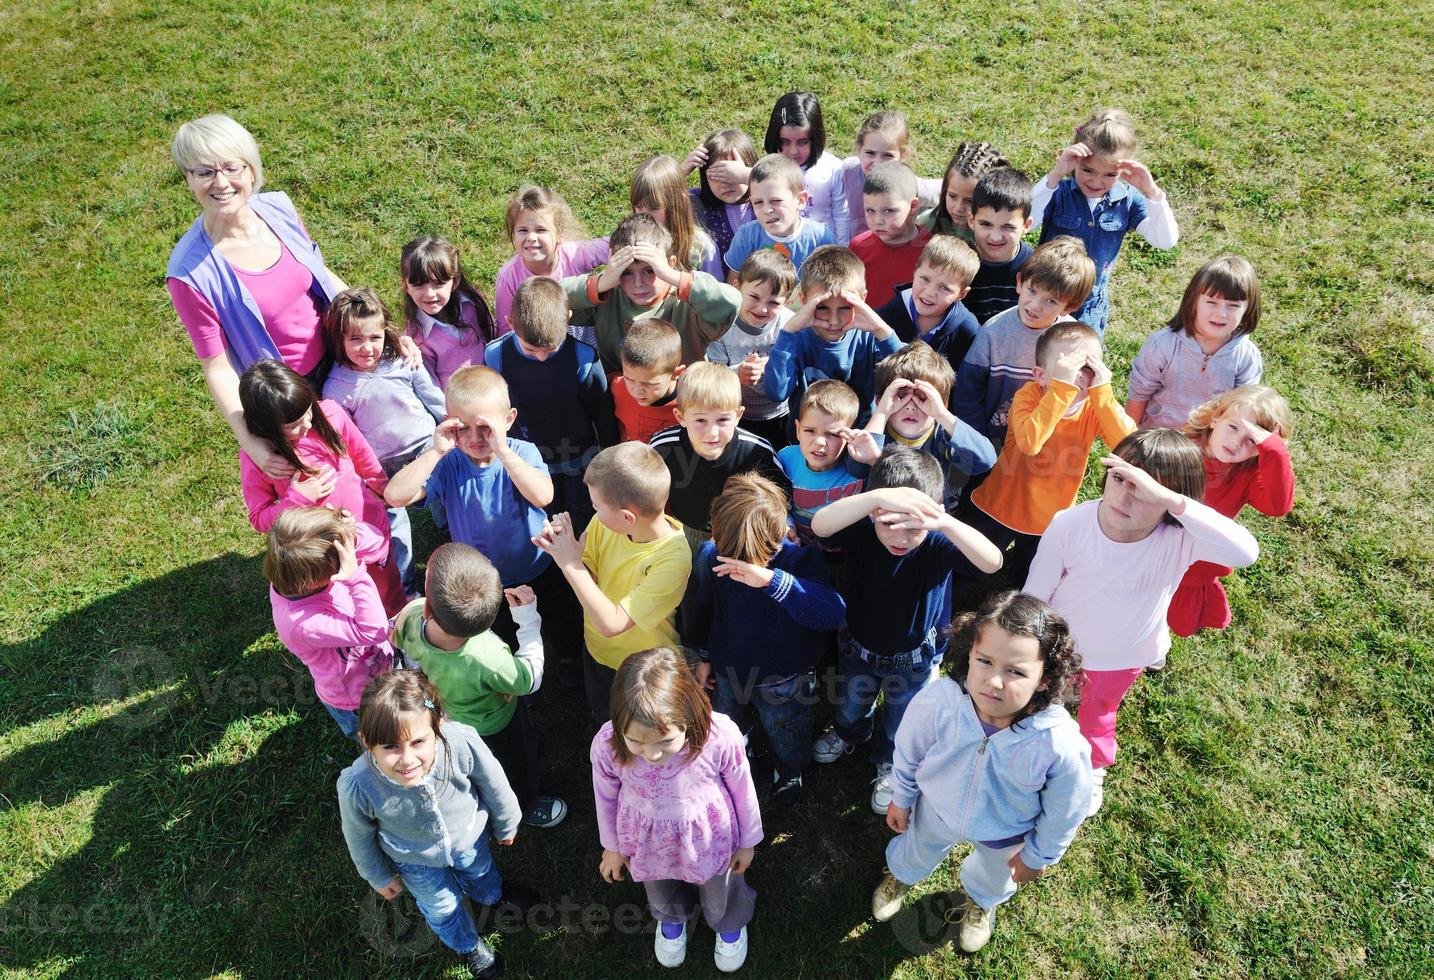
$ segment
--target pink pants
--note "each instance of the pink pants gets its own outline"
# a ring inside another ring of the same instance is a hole
[[[1081,671],[1081,699],[1077,719],[1080,731],[1091,745],[1092,769],[1103,769],[1114,763],[1117,752],[1117,742],[1115,736],[1116,716],[1119,705],[1130,688],[1143,672],[1143,667],[1118,670],[1098,671]]]

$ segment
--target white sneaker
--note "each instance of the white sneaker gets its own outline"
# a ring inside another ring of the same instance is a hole
[[[748,950],[748,936],[747,927],[743,926],[736,941],[731,943],[724,942],[720,934],[717,935],[714,953],[714,963],[719,971],[728,973],[736,971],[744,964]]]
[[[1093,769],[1093,781],[1090,807],[1087,818],[1095,816],[1101,808],[1103,801],[1103,788],[1106,772],[1106,768]]]
[[[851,743],[846,742],[832,727],[820,736],[813,745],[813,754],[816,761],[825,764],[831,763],[852,751],[854,747]]]
[[[876,778],[874,780],[870,800],[870,805],[873,812],[884,816],[893,798],[893,792],[891,782],[892,763],[885,763],[878,766]]]
[[[664,967],[674,968],[682,965],[685,959],[687,944],[689,933],[688,924],[684,923],[682,933],[677,939],[667,939],[664,935],[660,921],[655,932],[654,950],[657,961]]]
[[[964,952],[973,953],[983,948],[989,941],[992,935],[994,920],[994,909],[984,909],[967,896],[959,937],[959,945]]]
[[[878,922],[887,922],[900,911],[903,900],[912,887],[896,879],[887,869],[872,896],[871,907],[874,920]]]

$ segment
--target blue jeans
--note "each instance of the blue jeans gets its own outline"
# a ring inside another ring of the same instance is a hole
[[[353,710],[340,709],[321,701],[321,703],[327,712],[340,727],[344,735],[357,740],[359,726],[357,713]]]
[[[752,708],[768,739],[776,760],[776,768],[783,779],[802,773],[812,762],[813,707],[815,696],[815,678],[808,672],[781,679],[762,677],[753,669],[745,677],[732,668],[714,668],[715,689],[711,698],[713,710],[727,715],[745,732],[750,730]]]
[[[387,514],[391,531],[391,559],[400,578],[405,595],[410,599],[418,596],[413,560],[412,529],[407,509],[388,507]],[[406,465],[427,449],[427,444],[406,454],[380,461],[380,465],[390,479]]]
[[[933,630],[915,650],[871,661],[862,657],[863,650],[845,628],[839,632],[839,667],[835,729],[847,743],[858,744],[871,740],[870,760],[875,765],[890,764],[893,757],[895,736],[907,705],[933,678],[933,667],[939,662],[937,633]],[[874,739],[876,700],[879,693],[885,696],[881,730]]]
[[[492,860],[489,833],[486,827],[473,848],[455,855],[451,867],[439,867],[394,863],[405,887],[412,895],[429,926],[445,945],[461,955],[473,951],[478,945],[479,937],[472,915],[462,902],[463,894],[479,905],[494,905],[500,900],[503,882]]]

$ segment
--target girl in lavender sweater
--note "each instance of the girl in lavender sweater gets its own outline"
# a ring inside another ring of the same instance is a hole
[[[669,648],[657,648],[630,655],[617,671],[612,692],[611,718],[594,737],[590,753],[600,838],[604,849],[599,871],[606,882],[622,881],[624,866],[645,886],[647,900],[659,924],[655,934],[655,954],[661,966],[676,967],[685,960],[689,922],[700,910],[717,936],[714,957],[717,969],[732,973],[745,961],[756,892],[743,879],[763,834],[757,798],[740,731],[727,716],[715,713],[684,659]]]

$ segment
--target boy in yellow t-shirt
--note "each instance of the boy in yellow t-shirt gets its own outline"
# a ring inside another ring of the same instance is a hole
[[[581,539],[566,512],[549,519],[534,544],[550,554],[573,590],[584,610],[584,684],[594,722],[601,724],[609,719],[611,689],[617,668],[628,655],[648,648],[680,645],[674,617],[685,590],[691,567],[691,554],[679,524],[664,513],[671,481],[667,466],[652,447],[633,441],[602,450],[590,463],[584,477],[596,514]]]

